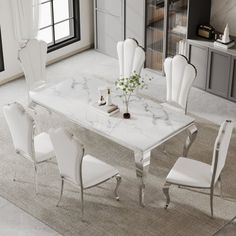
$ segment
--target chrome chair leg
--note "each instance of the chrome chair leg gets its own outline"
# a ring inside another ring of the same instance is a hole
[[[35,178],[35,193],[38,194],[38,169],[37,164],[34,164]]]
[[[213,217],[213,201],[214,193],[214,189],[215,188],[211,187],[210,192],[210,203],[211,215],[212,219]]]
[[[80,192],[81,194],[81,204],[82,218],[82,222],[84,219],[84,198],[83,193],[83,189],[82,187]]]
[[[166,197],[166,204],[164,208],[167,209],[169,205],[170,201],[169,190],[169,188],[171,184],[166,182],[163,187],[163,189],[162,189],[164,194]]]
[[[222,177],[220,176],[218,180],[218,184],[220,192],[220,197],[223,198],[223,194],[222,185]]]
[[[119,186],[122,180],[121,176],[118,174],[115,176],[117,182],[116,187],[114,191],[115,197],[118,202],[120,198],[119,199],[118,190]]]
[[[16,169],[14,171],[13,180],[15,183],[16,179]]]
[[[58,207],[60,202],[62,198],[64,187],[64,180],[65,179],[61,178],[61,187],[59,200],[57,204],[55,205]]]
[[[15,166],[13,178],[12,180],[15,182],[16,180],[16,169],[17,171],[16,167],[16,163]]]
[[[16,172],[18,165],[17,167],[17,162],[15,158],[14,163],[14,168],[13,181],[16,182],[17,180],[16,176],[17,174],[16,175],[17,170]],[[20,154],[18,152],[15,153]]]

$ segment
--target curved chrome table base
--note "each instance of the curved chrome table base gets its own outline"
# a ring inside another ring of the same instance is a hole
[[[136,175],[139,181],[139,202],[140,206],[145,206],[144,200],[145,190],[145,185],[148,172],[150,163],[151,150],[147,152],[136,152],[134,153],[135,157],[136,173]],[[195,140],[197,136],[198,130],[195,124],[193,124],[187,129],[188,135],[188,136],[185,143],[183,151],[183,156],[186,157],[191,146]],[[163,189],[164,194],[167,198],[166,209],[168,206],[170,201],[169,192],[169,188],[170,184],[166,183]]]
[[[139,181],[139,202],[140,206],[145,206],[144,202],[145,186],[146,179],[148,172],[149,169],[151,152],[149,151],[147,152],[136,152],[134,153],[135,157],[136,173],[136,175]]]
[[[188,137],[187,138],[184,146],[183,153],[183,157],[187,157],[189,150],[191,146],[195,140],[197,136],[198,130],[196,125],[194,124],[190,126],[187,130]]]
[[[96,116],[96,112],[90,106],[89,102],[97,100],[97,86],[103,85],[104,81],[98,78],[81,76],[79,78],[66,80],[50,87],[39,91],[34,91],[30,93],[31,100],[38,105],[58,114],[66,118],[70,121],[77,125],[107,138],[134,151],[136,170],[136,175],[139,181],[139,204],[144,207],[144,194],[147,175],[150,163],[151,150],[181,132],[187,129],[194,124],[194,119],[168,108],[164,108],[153,101],[145,98],[136,98],[133,112],[137,115],[137,119],[131,119],[127,121],[120,119],[119,115],[107,118],[101,115]],[[189,139],[186,143],[184,152],[187,153],[193,141],[193,136],[189,135]],[[114,102],[121,106],[119,94],[114,89]],[[66,110],[62,102],[68,103],[71,98],[75,102]],[[145,127],[145,122],[151,119],[152,123],[148,124],[148,128]],[[126,137],[128,131],[131,136]],[[76,82],[78,86],[72,86]],[[154,110],[149,110],[150,107]],[[164,127],[159,127],[163,125],[164,123]],[[132,136],[137,134],[137,136]]]

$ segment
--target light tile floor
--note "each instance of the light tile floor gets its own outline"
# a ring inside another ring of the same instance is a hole
[[[22,210],[6,200],[1,197],[0,198],[0,235],[3,236],[60,236],[60,234],[50,228]]]

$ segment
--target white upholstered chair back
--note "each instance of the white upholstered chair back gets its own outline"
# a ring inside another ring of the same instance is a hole
[[[54,130],[50,130],[50,135],[56,155],[57,160],[60,173],[61,177],[72,182],[72,183],[79,184],[82,182],[81,175],[82,177],[81,169],[82,159],[84,155],[84,149],[83,147],[75,137],[67,131],[61,128]]]
[[[167,94],[166,96],[167,102],[174,103],[175,103],[182,108],[186,113],[188,96],[189,95],[190,89],[196,76],[197,72],[195,68],[192,64],[188,63],[187,59],[183,56],[181,55],[177,55],[172,58],[166,58],[164,64],[164,71],[166,75],[167,85]]]
[[[222,170],[224,167],[227,155],[228,149],[230,142],[231,137],[233,129],[233,122],[229,121],[226,121],[222,123],[219,130],[218,135],[215,142],[211,170],[213,174],[215,170],[215,177],[214,182],[216,183],[220,175]],[[217,157],[217,162],[215,166],[215,163]]]
[[[43,41],[35,39],[32,39],[27,42],[26,46],[19,51],[19,59],[23,70],[25,75],[27,86],[29,91],[39,87],[45,84],[46,82],[46,73],[45,66],[46,68],[47,50],[47,43]]]
[[[137,42],[133,39],[127,39],[124,41],[119,41],[117,44],[117,49],[119,64],[120,77],[125,77],[127,78],[131,76],[134,72],[138,74],[140,74],[144,64],[145,58],[145,53],[142,47],[139,46]]]
[[[34,131],[34,122],[30,115],[26,112],[22,105],[21,105],[17,103],[11,103],[13,104],[5,105],[3,108],[4,115],[8,124],[12,138],[13,142],[16,152],[18,152],[24,156],[25,157],[34,161],[34,147],[33,143]]]

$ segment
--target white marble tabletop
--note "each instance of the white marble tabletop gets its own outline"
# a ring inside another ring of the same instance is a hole
[[[129,110],[131,115],[131,119],[123,119],[122,114],[124,110],[124,106],[121,95],[122,93],[109,85],[111,88],[112,100],[113,103],[118,105],[121,111],[113,116],[109,116],[102,114],[92,107],[92,104],[97,101],[99,97],[98,92],[98,87],[108,85],[106,82],[97,78],[84,76],[80,76],[76,79],[69,79],[40,91],[31,91],[30,96],[33,102],[65,116],[75,123],[100,134],[122,145],[135,151],[140,151],[144,152],[149,151],[163,142],[172,136],[185,129],[194,122],[194,119],[190,117],[169,108],[163,106],[151,100],[138,96],[133,96],[130,101]]]

